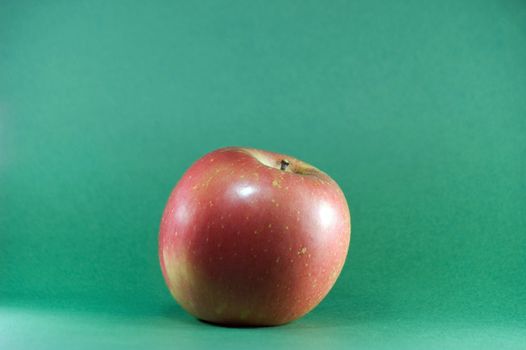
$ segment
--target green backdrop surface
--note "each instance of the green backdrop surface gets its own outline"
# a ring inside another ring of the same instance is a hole
[[[394,348],[526,348],[526,3],[519,1],[225,1],[221,2],[97,1],[0,2],[0,349],[53,349],[64,345],[91,348],[231,348]],[[343,273],[329,296],[307,317],[283,327],[256,329],[220,328],[201,323],[184,313],[170,297],[158,267],[157,236],[161,213],[173,185],[192,162],[210,150],[229,145],[250,146],[294,155],[323,169],[340,184],[349,201],[353,219],[351,250]]]

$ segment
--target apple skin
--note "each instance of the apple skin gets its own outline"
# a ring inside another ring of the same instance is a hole
[[[333,286],[343,267],[350,243],[350,213],[345,197],[336,182],[323,172],[293,157],[249,148],[227,147],[207,154],[189,168],[171,193],[161,221],[159,239],[159,257],[164,278],[173,296],[185,310],[199,319],[217,324],[235,326],[265,326],[285,324],[304,315],[318,305]]]

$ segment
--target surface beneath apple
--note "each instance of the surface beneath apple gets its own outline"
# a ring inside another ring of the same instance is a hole
[[[279,325],[297,319],[311,310],[327,295],[341,271],[347,254],[350,241],[350,213],[345,197],[337,183],[325,173],[306,163],[286,155],[247,148],[231,147],[217,150],[206,155],[191,166],[179,181],[169,198],[161,222],[159,241],[160,261],[164,277],[173,296],[184,309],[199,319],[224,325],[247,326]]]

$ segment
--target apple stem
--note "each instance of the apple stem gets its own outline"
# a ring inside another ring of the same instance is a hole
[[[280,166],[280,170],[284,171],[289,165],[290,164],[288,160],[282,159],[284,160],[281,160]]]

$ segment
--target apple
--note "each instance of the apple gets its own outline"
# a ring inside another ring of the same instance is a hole
[[[162,217],[159,238],[159,255],[163,276],[172,295],[185,310],[199,319],[213,323],[235,326],[263,326],[285,324],[304,315],[318,305],[335,283],[345,262],[350,241],[350,213],[344,194],[334,180],[313,166],[290,156],[249,148],[229,147],[214,151],[197,160],[186,172],[171,193]]]

